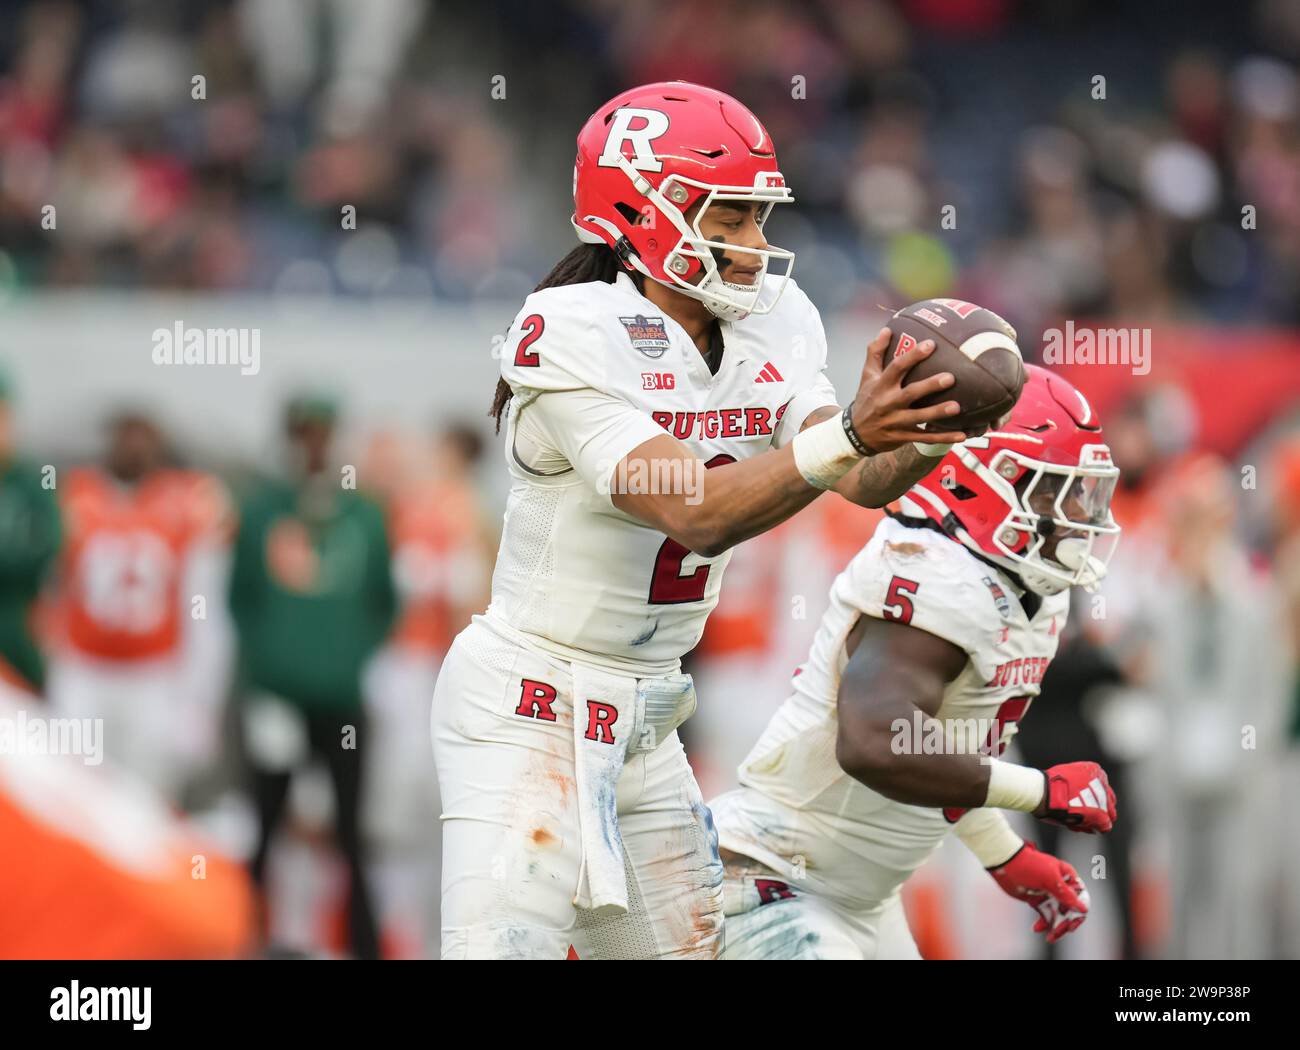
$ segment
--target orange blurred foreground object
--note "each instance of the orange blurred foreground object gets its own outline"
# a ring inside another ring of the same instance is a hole
[[[66,753],[69,741],[79,740],[84,753],[91,736],[74,734],[37,701],[24,702],[8,690],[0,698],[0,896],[0,958],[226,958],[238,955],[250,944],[253,931],[253,897],[244,866],[220,855],[150,792],[146,784],[81,754]],[[50,753],[49,743],[61,740],[64,753]]]

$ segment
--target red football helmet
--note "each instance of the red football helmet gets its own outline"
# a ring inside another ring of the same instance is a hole
[[[998,428],[954,447],[931,473],[911,488],[901,503],[904,513],[928,516],[958,541],[1017,575],[1029,590],[1046,596],[1076,585],[1092,587],[1104,577],[1121,533],[1109,509],[1119,472],[1103,439],[1100,422],[1086,399],[1071,383],[1041,367],[1026,364],[1027,379],[1018,402]]]
[[[773,144],[764,126],[745,106],[722,92],[685,82],[648,84],[622,93],[596,110],[579,133],[574,174],[575,213],[571,219],[581,241],[610,245],[630,269],[703,302],[714,315],[729,322],[772,309],[781,292],[760,304],[759,297],[769,261],[786,259],[785,278],[792,273],[794,254],[778,248],[752,249],[704,238],[698,220],[715,200],[759,201],[758,224],[763,225],[773,205],[794,200],[778,168]],[[744,252],[757,256],[762,268],[751,285],[725,281],[718,268],[714,250],[731,254]],[[690,223],[684,214],[698,203],[699,207]]]

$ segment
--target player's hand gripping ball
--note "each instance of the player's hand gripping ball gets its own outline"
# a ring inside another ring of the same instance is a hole
[[[954,299],[931,299],[918,302],[897,311],[887,323],[893,337],[886,355],[886,363],[916,348],[926,339],[935,341],[936,351],[908,371],[904,386],[946,371],[956,378],[953,387],[915,401],[912,408],[921,408],[951,400],[962,405],[959,415],[943,420],[943,429],[978,435],[1010,413],[1020,395],[1026,376],[1014,329],[999,315],[977,305]]]

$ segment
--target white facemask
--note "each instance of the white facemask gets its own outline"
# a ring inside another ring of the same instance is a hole
[[[1015,564],[1014,570],[1029,591],[1042,596],[1050,596],[1061,592],[1073,585],[1081,586],[1087,589],[1094,589],[1107,574],[1107,566],[1104,561],[1090,554],[1088,541],[1079,537],[1065,537],[1057,543],[1052,560],[1071,574],[1072,580],[1040,571],[1030,563]]]

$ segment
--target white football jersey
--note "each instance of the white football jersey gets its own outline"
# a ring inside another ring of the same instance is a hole
[[[729,554],[703,558],[614,507],[609,490],[614,467],[635,448],[666,430],[709,466],[744,459],[790,442],[812,410],[837,404],[834,390],[825,375],[826,341],[818,312],[792,280],[773,311],[720,326],[724,349],[716,376],[682,327],[637,291],[631,279],[621,274],[613,285],[599,282],[545,289],[529,295],[511,328],[502,351],[502,374],[513,390],[504,449],[512,481],[488,615],[544,649],[645,677],[677,671],[680,657],[695,646],[717,598]],[[628,485],[662,486],[651,491],[698,491],[700,477],[684,474],[681,463],[664,463],[628,477]],[[767,278],[762,296],[776,295],[782,279]]]
[[[1027,616],[1008,577],[935,529],[909,526],[891,518],[881,522],[870,540],[833,584],[829,605],[807,659],[793,678],[793,691],[739,769],[740,788],[710,803],[723,847],[756,859],[810,892],[828,896],[851,908],[872,908],[886,900],[942,841],[959,814],[892,801],[843,773],[836,759],[838,689],[847,660],[846,638],[862,615],[904,622],[954,643],[969,655],[963,671],[946,687],[936,719],[958,733],[967,752],[1001,753],[1023,717],[1055,652],[1068,613],[1069,591],[1043,599],[1032,618]],[[923,731],[910,737],[917,752],[939,743]]]

